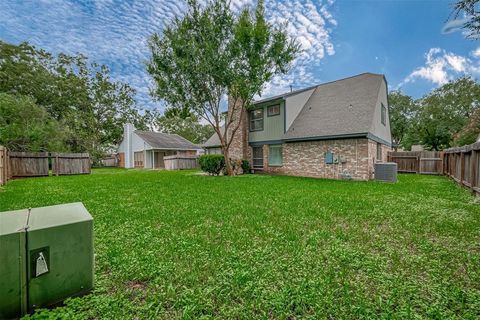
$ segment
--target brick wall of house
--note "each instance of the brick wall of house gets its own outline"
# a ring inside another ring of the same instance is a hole
[[[283,145],[283,165],[280,167],[273,167],[268,165],[268,161],[269,145],[263,145],[264,157],[264,172],[275,173],[288,175],[314,177],[334,179],[342,179],[346,173],[356,180],[367,180],[373,178],[374,166],[376,155],[376,142],[363,138],[357,139],[347,139],[316,141],[285,143]],[[335,155],[346,160],[335,164],[325,164],[324,156],[327,151],[331,152]],[[389,148],[382,144],[382,155],[385,161]]]
[[[229,137],[231,137],[232,130],[238,122],[240,122],[240,126],[233,137],[233,140],[230,146],[229,155],[231,159],[249,159],[251,156],[251,149],[248,145],[248,128],[247,113],[245,110],[242,117],[240,117],[241,110],[240,107],[233,108],[233,101],[231,97],[229,97],[228,102],[228,113],[234,112],[233,116],[234,122],[230,125],[229,130]],[[237,106],[241,103],[237,102]]]
[[[381,159],[377,159],[377,142],[372,140],[368,140],[368,145],[370,157],[369,166],[370,175],[370,179],[374,179],[374,165],[377,160],[383,162],[387,162],[388,152],[392,151],[392,148],[387,146],[383,144],[380,144],[381,150]]]

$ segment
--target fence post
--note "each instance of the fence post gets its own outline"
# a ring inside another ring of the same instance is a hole
[[[58,152],[57,152],[53,155],[55,155],[55,176],[59,176],[59,161]]]
[[[445,174],[445,169],[446,161],[445,154],[443,151],[440,153],[441,165],[441,171],[444,176]]]
[[[5,148],[2,146],[0,146],[0,182],[0,186],[5,184],[6,183],[5,164]]]
[[[460,153],[460,184],[463,185],[464,185],[465,166],[465,158],[464,153],[462,150]]]
[[[418,155],[417,156],[416,174],[422,173],[421,172],[421,154],[420,154]]]
[[[477,162],[477,158],[478,154],[477,154],[476,150],[472,149],[470,159],[470,173],[471,177],[470,178],[471,188],[472,192],[475,187],[477,182],[477,165],[476,167]]]

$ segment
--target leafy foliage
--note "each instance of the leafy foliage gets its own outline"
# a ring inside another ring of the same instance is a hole
[[[17,46],[0,41],[0,92],[16,96],[19,101],[25,101],[25,97],[29,97],[63,128],[56,133],[65,140],[62,148],[75,152],[89,152],[94,159],[99,157],[107,150],[121,141],[123,124],[130,121],[140,128],[145,128],[145,122],[135,105],[134,96],[135,92],[129,85],[113,81],[106,66],[89,63],[86,57],[82,55],[72,56],[60,54],[56,57],[43,50],[35,48],[27,43],[22,43]],[[20,147],[32,151],[37,146],[25,144]]]
[[[402,94],[400,90],[390,92],[388,97],[389,105],[389,111],[392,141],[396,145],[408,149],[411,147],[412,141],[411,133],[416,123],[415,123],[418,111],[418,107],[413,99],[409,96]]]
[[[479,124],[478,111],[480,107],[480,84],[473,79],[465,76],[449,82],[438,88],[416,101],[409,97],[397,92],[390,93],[389,100],[391,109],[390,113],[393,139],[400,139],[400,145],[408,149],[414,143],[422,143],[426,149],[435,150],[442,150],[453,145],[461,145],[475,142]]]
[[[167,109],[163,115],[159,115],[155,120],[155,124],[161,132],[172,134],[177,134],[194,143],[200,144],[203,143],[214,134],[213,128],[209,125],[204,125],[200,123],[197,116],[187,110],[173,109]]]
[[[480,109],[476,109],[470,117],[469,116],[468,122],[459,132],[454,135],[454,140],[453,144],[456,146],[461,146],[471,144],[477,141],[480,135]]]
[[[0,211],[82,201],[95,220],[95,290],[87,296],[67,300],[64,307],[40,311],[27,318],[34,319],[310,319],[320,318],[341,319],[477,319],[480,308],[480,254],[479,249],[480,209],[469,192],[458,187],[443,176],[400,175],[398,184],[382,184],[371,181],[362,183],[291,177],[257,175],[217,178],[186,171],[177,172],[100,169],[87,176],[69,176],[19,180],[6,185],[0,193]]]
[[[57,121],[51,117],[43,107],[36,105],[33,99],[25,96],[12,95],[4,93],[0,93],[0,145],[6,146],[9,150],[24,151],[50,151],[48,150],[62,151],[66,148],[64,138],[66,134],[62,125]]]
[[[203,155],[199,157],[199,163],[201,170],[210,174],[215,175],[219,175],[225,168],[225,160],[223,156],[224,155],[214,154],[206,154],[208,155]]]
[[[454,135],[467,125],[468,120],[472,115],[476,109],[480,108],[480,85],[475,81],[468,77],[464,77],[451,81],[422,98],[419,102],[421,112],[419,114],[418,137],[428,149],[437,150],[441,150],[451,146]]]
[[[464,14],[467,16],[468,20],[464,23],[463,28],[469,31],[468,38],[473,39],[480,39],[480,19],[479,0],[459,0],[454,4],[453,17],[457,19],[460,15]]]
[[[241,160],[241,165],[243,172],[244,173],[246,174],[250,172],[250,165],[248,160],[244,159]]]
[[[246,108],[251,102],[254,95],[260,93],[267,82],[277,74],[285,73],[298,51],[298,45],[287,37],[285,25],[275,28],[268,24],[264,17],[263,1],[258,1],[256,9],[253,13],[247,7],[237,16],[232,13],[229,2],[220,0],[209,1],[203,6],[196,0],[188,0],[188,11],[183,18],[176,18],[163,30],[162,34],[153,34],[149,42],[152,56],[147,69],[154,81],[155,87],[152,93],[157,99],[163,99],[173,108],[189,110],[199,118],[209,123],[219,137],[226,161],[226,168],[229,175],[233,174],[229,160],[229,150],[234,134],[238,129]],[[222,99],[228,94],[232,107],[224,119],[221,112]],[[225,130],[220,130],[223,121]]]

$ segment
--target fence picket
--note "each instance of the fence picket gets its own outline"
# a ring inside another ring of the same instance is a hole
[[[52,160],[52,171],[55,175],[78,174],[87,174],[91,172],[91,167],[90,158],[88,153],[54,153],[50,154],[47,152],[13,152],[0,145],[0,186],[6,184],[8,180],[13,178],[45,176],[49,176],[49,161]]]

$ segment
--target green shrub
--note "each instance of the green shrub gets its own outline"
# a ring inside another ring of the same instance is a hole
[[[242,162],[241,166],[244,174],[246,174],[250,172],[250,168],[249,161],[245,159],[240,160],[242,161]]]
[[[224,170],[225,166],[224,156],[219,154],[206,154],[208,155],[203,155],[199,157],[199,163],[201,170],[210,174],[217,175],[218,175]]]

